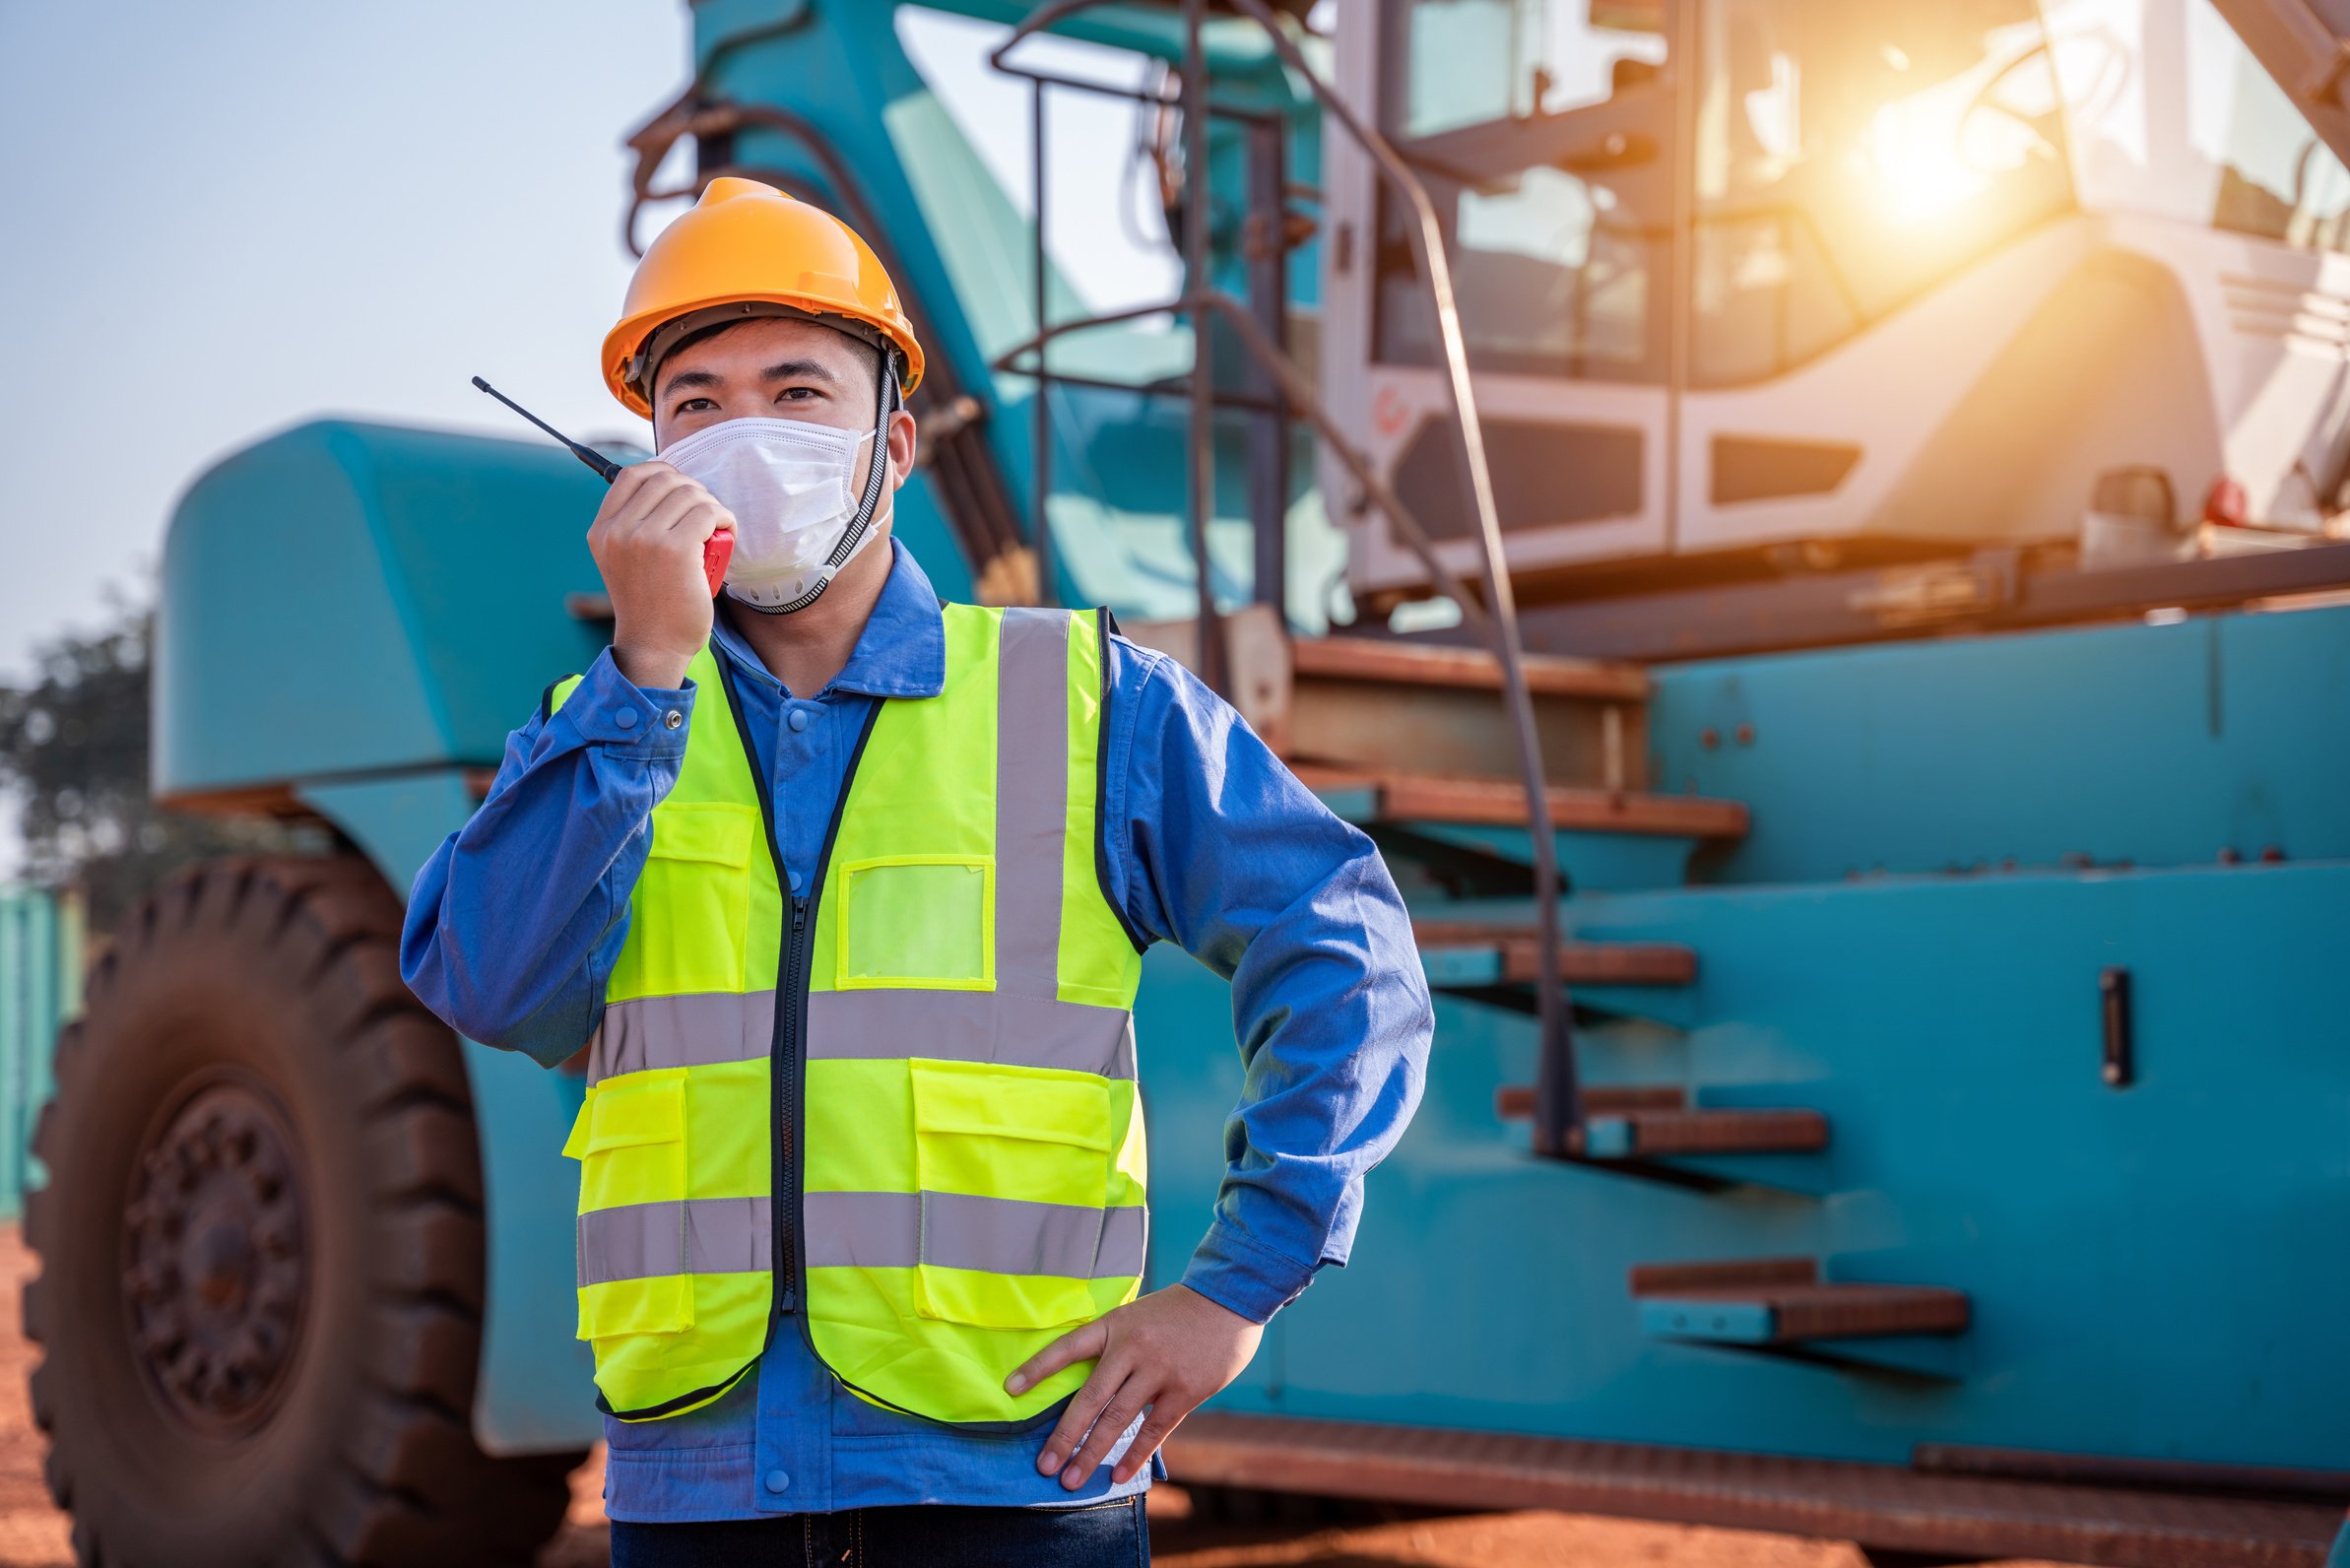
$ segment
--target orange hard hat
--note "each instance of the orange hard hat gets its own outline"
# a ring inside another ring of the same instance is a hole
[[[923,376],[924,355],[890,279],[870,247],[842,221],[766,183],[736,177],[713,178],[695,206],[673,222],[647,248],[630,282],[620,319],[604,341],[601,364],[610,390],[633,412],[651,417],[646,384],[660,358],[680,336],[725,320],[731,309],[745,315],[770,314],[811,317],[894,352],[902,390],[911,392]]]

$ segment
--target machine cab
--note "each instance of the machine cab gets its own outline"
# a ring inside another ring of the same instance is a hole
[[[1446,231],[1514,576],[1533,597],[1948,555],[1994,544],[2076,549],[2094,497],[2127,476],[2161,553],[2192,555],[2203,497],[2230,480],[2264,544],[2321,538],[2344,479],[2343,362],[2350,350],[2350,262],[2341,256],[2350,174],[2208,0],[1380,0],[1378,26],[1338,30],[1338,77],[1425,180]],[[1403,207],[1349,143],[1326,148],[1324,394],[1461,573],[1475,561],[1426,285],[1415,271]],[[1350,530],[1350,587],[1370,610],[1425,593],[1425,572],[1375,511],[1332,507]],[[1326,468],[1329,495],[1352,490]]]

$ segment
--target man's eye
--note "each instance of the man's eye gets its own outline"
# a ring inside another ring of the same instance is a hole
[[[815,388],[800,386],[785,388],[778,396],[778,400],[804,401],[815,398],[820,395]]]
[[[674,412],[678,415],[698,412],[715,406],[708,398],[695,397],[685,400],[680,404]]]

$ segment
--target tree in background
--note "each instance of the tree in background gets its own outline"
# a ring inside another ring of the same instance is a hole
[[[54,888],[79,887],[86,901],[90,930],[104,934],[142,896],[182,865],[224,854],[314,852],[326,846],[317,829],[258,820],[208,818],[165,810],[154,802],[149,789],[150,677],[154,624],[153,604],[114,594],[111,626],[91,635],[67,634],[38,649],[36,679],[23,686],[0,686],[0,781],[19,797],[25,879]]]

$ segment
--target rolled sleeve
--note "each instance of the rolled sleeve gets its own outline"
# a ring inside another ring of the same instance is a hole
[[[1304,1291],[1318,1266],[1307,1266],[1250,1243],[1238,1229],[1219,1220],[1211,1224],[1187,1265],[1181,1281],[1185,1286],[1252,1322],[1264,1324]]]
[[[1232,983],[1235,1032],[1244,1067],[1243,1092],[1225,1126],[1226,1164],[1212,1222],[1183,1276],[1187,1286],[1260,1323],[1297,1296],[1322,1265],[1344,1263],[1360,1218],[1365,1177],[1401,1137],[1420,1098],[1434,1017],[1405,908],[1374,845],[1301,785],[1230,707],[1170,659],[1115,642],[1106,819],[1115,824],[1111,888],[1137,932],[1180,946]]]

